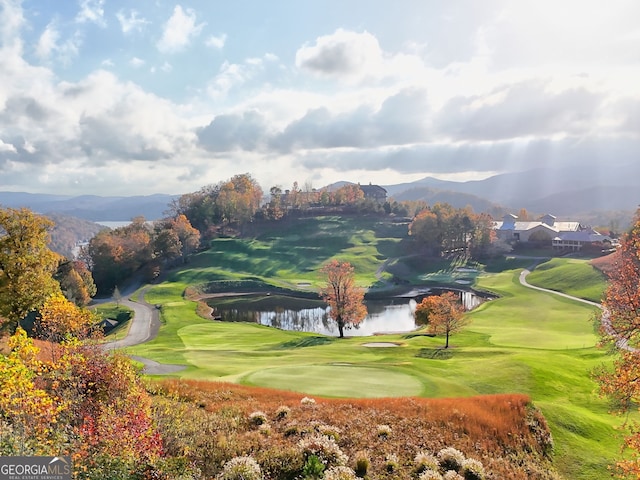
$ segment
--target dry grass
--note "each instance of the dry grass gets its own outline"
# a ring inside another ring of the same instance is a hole
[[[200,425],[216,425],[208,434],[209,442],[194,440],[200,448],[196,457],[188,455],[207,475],[214,476],[227,458],[222,457],[250,453],[273,478],[294,478],[303,461],[296,447],[301,438],[320,433],[333,437],[342,451],[349,456],[348,466],[355,467],[356,453],[366,452],[371,461],[368,478],[372,480],[382,478],[407,479],[416,477],[414,458],[420,451],[435,454],[444,447],[455,447],[467,457],[482,461],[489,478],[512,479],[556,479],[550,459],[551,439],[545,420],[524,395],[496,395],[467,398],[445,399],[406,398],[337,400],[316,398],[315,404],[301,403],[302,394],[214,382],[168,380],[154,385],[159,401],[179,402],[181,406],[180,420],[186,425],[191,414]],[[265,412],[268,423],[257,428],[248,418],[255,411]],[[399,467],[389,474],[385,458],[397,457]],[[379,425],[389,425],[389,435],[379,435]],[[277,412],[284,405],[289,406],[290,412],[283,418]],[[177,450],[169,453],[177,455],[195,451],[192,446],[183,451]],[[180,429],[164,416],[160,423]],[[165,431],[169,440],[183,434]],[[204,442],[211,451],[206,455],[203,450]]]

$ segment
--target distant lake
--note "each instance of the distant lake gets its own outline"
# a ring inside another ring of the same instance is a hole
[[[330,319],[328,306],[319,300],[305,299],[279,295],[246,295],[237,297],[208,299],[207,303],[213,310],[213,315],[223,321],[232,322],[251,322],[286,330],[310,332],[334,336],[338,335],[336,322]],[[415,298],[397,297],[372,301],[365,301],[368,313],[367,317],[355,328],[345,329],[345,336],[368,336],[381,333],[409,332],[417,328],[413,314],[417,304],[425,295],[421,295]],[[461,292],[470,309],[483,300],[469,292]]]
[[[97,224],[105,226],[109,228],[114,229],[126,226],[132,223],[130,222],[132,221],[96,221]]]

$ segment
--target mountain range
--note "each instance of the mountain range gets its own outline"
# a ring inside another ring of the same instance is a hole
[[[518,212],[522,207],[533,213],[551,213],[557,216],[575,215],[600,211],[635,211],[640,201],[640,163],[613,169],[604,165],[596,172],[578,168],[538,168],[520,172],[500,174],[481,180],[463,182],[447,181],[429,177],[410,183],[383,186],[394,200],[422,200],[428,203],[445,202],[458,208],[470,205],[475,211],[495,213],[501,211]],[[147,196],[113,197],[103,197],[90,195],[72,196],[15,192],[0,192],[0,206],[13,208],[26,207],[40,213],[59,213],[96,222],[105,221],[126,221],[137,216],[143,216],[148,220],[155,220],[163,217],[177,195],[156,194]]]

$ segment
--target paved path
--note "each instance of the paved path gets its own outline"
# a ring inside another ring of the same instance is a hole
[[[148,286],[138,291],[136,300],[134,301],[129,298],[135,293],[136,285],[127,290],[122,296],[121,304],[133,310],[134,314],[126,337],[120,340],[104,343],[104,349],[111,350],[134,346],[151,340],[157,336],[160,327],[159,310],[153,305],[148,304],[144,299],[144,296],[149,287]],[[152,360],[137,356],[129,356],[133,359],[144,364],[143,373],[147,374],[158,375],[173,373],[185,369],[185,365],[162,364]]]

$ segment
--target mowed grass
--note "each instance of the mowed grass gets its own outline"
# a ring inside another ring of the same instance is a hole
[[[183,291],[194,279],[237,278],[251,277],[292,284],[301,281],[318,284],[317,267],[332,256],[342,257],[343,251],[333,253],[322,245],[313,250],[313,242],[307,241],[305,254],[288,255],[285,250],[296,242],[294,234],[285,229],[281,239],[264,236],[245,245],[239,240],[221,240],[213,243],[213,252],[201,256],[166,282],[152,288],[146,297],[149,302],[162,305],[163,327],[155,341],[129,349],[133,353],[165,363],[182,363],[188,368],[171,376],[193,379],[228,381],[243,384],[271,387],[327,397],[387,397],[392,396],[465,397],[481,394],[522,393],[529,395],[545,414],[555,438],[555,465],[567,478],[598,480],[609,476],[608,466],[618,457],[622,431],[616,429],[622,420],[608,414],[607,402],[599,397],[591,373],[597,367],[610,361],[605,352],[595,347],[597,339],[591,322],[596,308],[520,286],[518,279],[520,269],[531,261],[519,259],[509,259],[488,265],[475,276],[477,287],[498,294],[499,298],[486,303],[469,314],[472,321],[464,331],[451,337],[451,349],[443,350],[444,339],[415,334],[337,339],[309,333],[281,331],[255,324],[212,322],[195,315],[196,304],[182,298]],[[368,270],[359,277],[362,282],[372,280],[375,270],[396,250],[401,238],[361,234],[358,241],[351,230],[333,245],[348,245],[347,249],[366,246]],[[395,342],[400,346],[392,348],[372,348],[364,345],[373,342]],[[433,272],[455,271],[458,265],[444,263],[433,266]],[[272,255],[263,250],[266,243],[275,247]],[[225,260],[224,246],[229,246],[232,254]],[[327,239],[319,234],[319,242]],[[300,271],[293,265],[299,261]]]
[[[555,258],[537,266],[535,270],[527,277],[527,281],[533,285],[553,290],[559,291],[595,302],[600,302],[606,286],[606,279],[603,273],[592,266],[589,260],[564,258]]]

